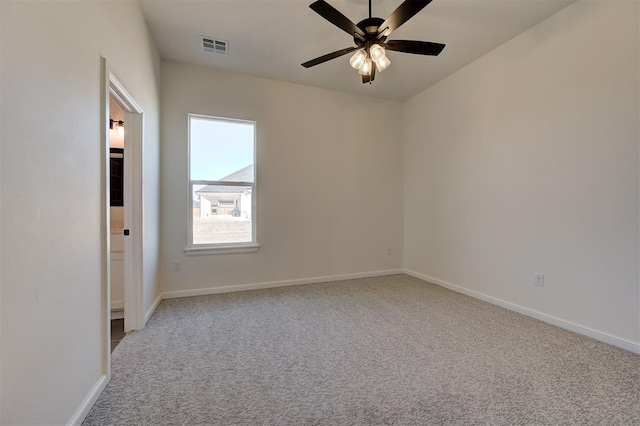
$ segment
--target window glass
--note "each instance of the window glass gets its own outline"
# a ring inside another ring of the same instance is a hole
[[[189,167],[191,202],[189,247],[241,246],[255,243],[255,122],[189,115]]]

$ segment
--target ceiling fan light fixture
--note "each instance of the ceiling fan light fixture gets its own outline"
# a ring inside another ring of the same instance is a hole
[[[362,66],[364,62],[367,57],[367,55],[364,49],[359,49],[350,59],[350,64],[354,69],[359,70]]]
[[[312,67],[355,51],[349,62],[352,67],[357,70],[362,77],[362,83],[372,83],[375,78],[377,71],[384,71],[390,66],[391,62],[386,56],[385,49],[406,53],[433,56],[438,56],[446,45],[432,42],[409,40],[386,40],[392,33],[432,2],[432,0],[405,0],[385,19],[372,16],[371,0],[369,0],[369,16],[356,24],[324,0],[315,0],[309,7],[326,20],[351,36],[356,46],[346,48],[329,53],[301,64],[305,68]]]
[[[362,75],[369,75],[371,74],[372,66],[372,61],[370,58],[366,58],[363,63],[359,70],[359,74]]]
[[[374,44],[369,48],[371,59],[377,63],[381,59],[386,56],[385,53],[385,49],[381,46],[378,44]]]
[[[381,72],[387,69],[391,63],[391,62],[386,55],[384,56],[378,60],[374,60],[377,70]]]

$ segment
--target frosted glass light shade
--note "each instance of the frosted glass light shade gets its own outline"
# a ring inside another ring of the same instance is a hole
[[[381,58],[385,57],[385,49],[381,46],[377,44],[373,44],[370,48],[369,52],[370,50],[371,59],[377,63]]]
[[[391,61],[385,56],[384,56],[378,60],[373,60],[376,64],[377,70],[381,72],[387,69],[391,63]]]
[[[368,58],[366,59],[365,59],[362,65],[359,70],[359,74],[362,75],[369,75],[371,74],[372,64],[372,60]]]
[[[350,65],[355,69],[360,69],[364,62],[367,57],[367,55],[364,49],[359,49],[350,59]]]

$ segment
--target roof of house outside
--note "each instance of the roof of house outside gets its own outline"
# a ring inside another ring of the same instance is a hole
[[[220,179],[220,181],[243,182],[254,182],[254,166],[251,164],[228,175]],[[197,194],[204,193],[239,193],[244,192],[245,188],[241,187],[217,185],[207,185],[194,192]]]
[[[253,164],[251,164],[230,174],[218,180],[223,181],[246,182],[254,182],[254,168]]]
[[[212,185],[208,185],[194,192],[197,194],[221,193],[238,194],[245,192],[246,187],[242,186],[232,186]]]

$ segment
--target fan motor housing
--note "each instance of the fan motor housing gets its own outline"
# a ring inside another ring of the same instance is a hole
[[[377,38],[380,25],[385,21],[380,18],[373,17],[371,18],[367,18],[361,21],[356,26],[361,29],[365,34],[364,41],[358,37],[354,36],[355,43],[359,46],[363,46],[368,42]],[[378,41],[382,42],[387,38],[382,36]]]

